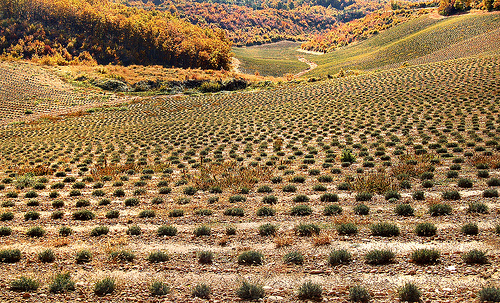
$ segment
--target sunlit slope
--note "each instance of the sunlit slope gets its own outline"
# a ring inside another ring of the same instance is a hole
[[[369,70],[396,67],[406,64],[415,64],[433,62],[456,58],[461,58],[484,53],[493,53],[500,49],[500,41],[498,29],[500,22],[500,14],[493,13],[470,14],[439,19],[434,19],[426,15],[420,18],[400,25],[383,32],[358,44],[352,45],[314,59],[319,66],[307,76],[330,74],[335,73],[342,69]]]
[[[31,116],[39,117],[50,113],[52,114],[63,113],[64,110],[77,106],[90,105],[117,99],[108,93],[103,93],[85,88],[75,87],[63,81],[56,75],[52,72],[36,65],[28,63],[14,62],[0,62],[0,124]]]
[[[297,51],[301,47],[299,42],[282,41],[282,42],[268,44],[248,47],[239,47],[233,48],[234,56],[241,62],[240,71],[246,73],[253,74],[257,72],[261,75],[268,76],[280,77],[288,73],[295,74],[308,68],[308,65],[298,60],[298,56],[304,56],[306,55]]]

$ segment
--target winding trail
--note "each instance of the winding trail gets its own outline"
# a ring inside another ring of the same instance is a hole
[[[311,61],[306,59],[306,58],[299,56],[298,60],[305,63],[309,65],[309,68],[298,73],[293,76],[296,78],[300,77],[302,76],[308,72],[309,72],[315,69],[318,65],[315,63]]]

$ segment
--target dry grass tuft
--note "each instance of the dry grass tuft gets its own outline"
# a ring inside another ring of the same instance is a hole
[[[358,192],[383,193],[387,192],[388,190],[392,190],[396,188],[396,184],[394,178],[385,172],[373,172],[363,175],[359,175],[352,180],[349,180],[348,182],[351,189]]]
[[[275,245],[276,243],[276,248],[279,248],[293,245],[295,242],[295,241],[294,237],[286,235],[281,235],[283,236],[277,236],[274,241]]]
[[[423,173],[429,171],[432,166],[432,160],[437,158],[437,156],[433,154],[425,154],[421,155],[409,154],[404,154],[399,157],[399,162],[393,165],[391,175],[395,177],[398,176],[416,177],[421,175]]]
[[[207,164],[200,167],[199,173],[192,178],[193,184],[198,188],[205,190],[211,187],[230,188],[253,187],[256,183],[269,180],[272,170],[271,168],[263,167],[259,166],[255,167],[241,167],[237,162],[227,162],[220,164]]]
[[[500,168],[500,154],[496,153],[488,156],[483,154],[478,154],[474,155],[470,161],[470,165],[476,166],[479,164],[484,164],[493,169],[495,169]]]
[[[331,244],[331,239],[329,235],[323,234],[322,235],[316,236],[314,237],[312,241],[314,246],[320,246],[327,245]]]

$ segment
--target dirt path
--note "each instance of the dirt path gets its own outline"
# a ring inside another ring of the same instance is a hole
[[[298,73],[293,76],[296,78],[300,77],[302,76],[308,72],[313,70],[319,66],[315,63],[311,61],[310,61],[303,57],[299,57],[298,60],[305,63],[309,65],[309,68]]]

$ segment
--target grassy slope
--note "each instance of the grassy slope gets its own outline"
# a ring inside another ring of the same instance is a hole
[[[287,73],[296,73],[306,68],[305,64],[298,61],[297,57],[302,56],[318,64],[318,68],[306,74],[305,77],[318,76],[337,73],[340,69],[367,70],[384,69],[398,67],[405,63],[413,65],[466,57],[483,53],[493,53],[500,49],[500,36],[497,28],[500,23],[500,13],[486,13],[455,16],[441,19],[433,19],[427,15],[392,28],[362,42],[345,47],[328,54],[321,56],[300,53],[296,51],[300,44],[291,42],[284,42],[244,48],[233,48],[234,55],[242,62],[241,71],[252,73],[258,70],[262,75],[280,76]]]
[[[115,94],[105,93],[98,90],[81,87],[75,87],[64,82],[48,69],[39,66],[34,64],[23,62],[6,62],[0,62],[0,72],[3,76],[0,79],[0,124],[10,121],[27,117],[26,111],[30,111],[33,113],[32,118],[39,117],[51,113],[58,112],[63,113],[64,111],[76,106],[89,106],[105,102],[112,102],[117,100]]]
[[[264,76],[272,76],[279,77],[289,73],[295,74],[308,68],[307,64],[298,61],[298,57],[301,56],[305,57],[310,56],[296,51],[300,47],[300,43],[284,41],[270,44],[248,47],[243,47],[233,48],[233,52],[235,53],[235,57],[241,61],[241,65],[240,69],[244,72],[253,74],[257,71]]]
[[[469,39],[475,43],[481,42],[485,46],[484,50],[498,49],[498,39],[491,39],[495,35],[500,19],[500,14],[468,14],[436,20],[425,16],[388,30],[363,42],[340,49],[332,53],[316,58],[315,62],[320,66],[308,76],[337,72],[340,68],[349,69],[379,69],[387,67],[395,67],[413,59],[412,63],[418,63],[416,59],[448,48],[453,50],[455,45],[462,45]],[[465,57],[473,54],[462,48],[454,48],[458,51],[464,51],[463,55],[458,54],[454,57]],[[450,59],[445,56],[437,57],[433,61]]]

